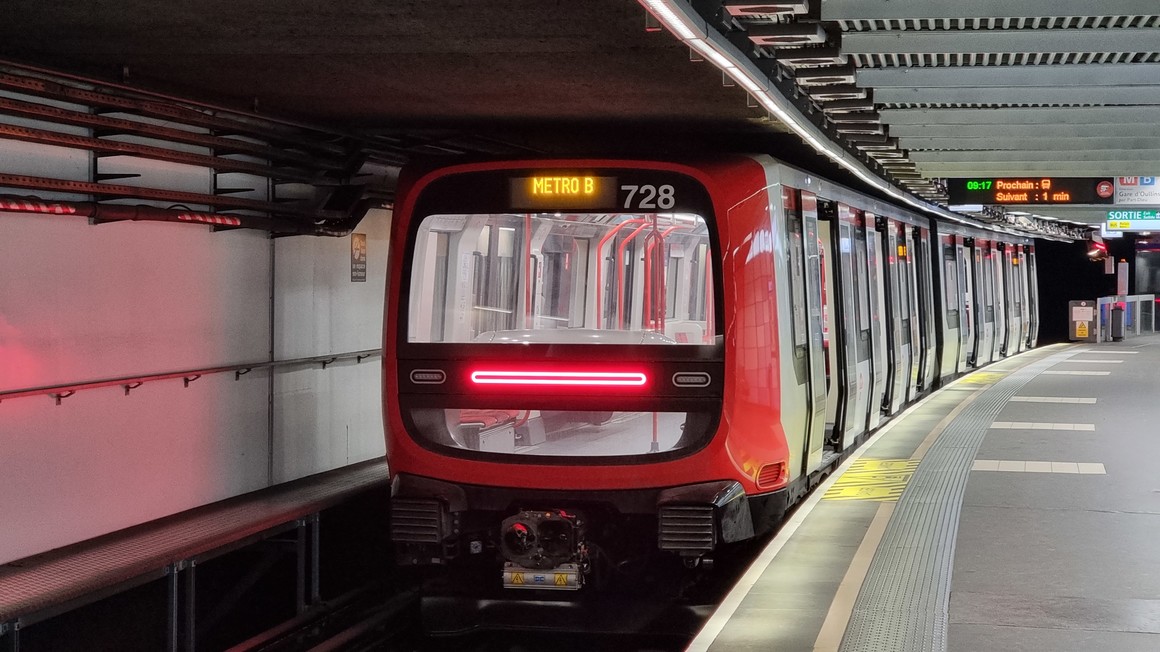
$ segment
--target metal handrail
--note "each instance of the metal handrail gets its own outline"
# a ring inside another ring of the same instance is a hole
[[[0,390],[0,401],[22,397],[48,395],[54,398],[57,404],[79,391],[116,386],[122,386],[126,395],[146,382],[182,378],[185,387],[203,376],[220,373],[234,372],[236,380],[256,369],[275,368],[296,365],[320,363],[324,369],[329,365],[342,360],[354,359],[358,363],[367,358],[381,355],[382,348],[335,354],[307,357],[288,360],[255,362],[166,373],[128,376],[87,382],[62,384],[15,390]]]

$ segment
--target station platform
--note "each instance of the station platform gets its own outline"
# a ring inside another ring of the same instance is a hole
[[[795,650],[841,651],[1114,650],[1160,650],[1160,479],[1154,465],[1160,454],[1160,336],[1147,336],[1114,343],[1044,346],[965,376],[917,404],[885,426],[800,507],[742,577],[687,649],[696,651]]]
[[[379,458],[246,494],[31,557],[0,565],[0,650],[19,650],[22,630],[65,613],[157,580],[165,580],[168,603],[164,611],[168,620],[166,640],[154,649],[189,650],[196,649],[194,614],[197,565],[237,549],[282,535],[297,546],[297,604],[299,613],[319,601],[319,516],[323,511],[389,482],[386,461]]]

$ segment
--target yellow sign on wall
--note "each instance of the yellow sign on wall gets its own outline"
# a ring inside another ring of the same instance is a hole
[[[1076,331],[1075,336],[1078,338],[1087,338],[1089,335],[1089,328],[1087,322],[1080,321],[1082,322],[1076,322]]]

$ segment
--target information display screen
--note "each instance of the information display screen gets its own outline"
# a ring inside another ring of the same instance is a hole
[[[617,209],[617,177],[570,174],[539,174],[541,175],[512,178],[510,182],[511,207],[515,209],[553,209],[567,207],[577,209]]]
[[[1024,178],[955,178],[946,180],[950,204],[980,204],[984,205],[1023,204],[1113,204],[1115,196],[1114,178],[1028,177]]]

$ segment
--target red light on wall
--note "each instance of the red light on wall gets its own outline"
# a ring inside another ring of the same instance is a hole
[[[497,370],[478,370],[471,372],[470,377],[473,383],[483,385],[548,386],[564,386],[639,387],[647,384],[647,376],[641,372],[593,372],[547,371]]]

